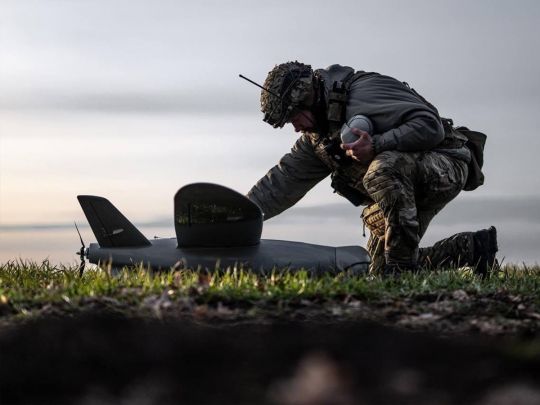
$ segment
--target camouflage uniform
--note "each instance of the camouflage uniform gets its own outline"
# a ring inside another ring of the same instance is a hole
[[[354,81],[350,86],[346,106],[345,120],[359,114],[367,116],[373,121],[375,132],[373,136],[375,157],[368,166],[351,159],[346,162],[337,162],[326,150],[321,133],[303,133],[290,152],[249,191],[248,198],[260,206],[267,220],[295,204],[316,184],[328,175],[345,180],[347,186],[355,190],[360,197],[356,204],[368,205],[363,217],[380,218],[378,222],[365,221],[371,233],[367,248],[372,258],[371,271],[379,271],[386,264],[407,265],[416,264],[436,266],[453,263],[472,264],[474,258],[472,233],[459,234],[439,242],[430,248],[419,249],[418,244],[432,218],[463,189],[468,173],[468,166],[471,156],[463,138],[451,128],[444,127],[436,109],[406,85],[390,77],[368,72],[357,72]],[[322,98],[331,91],[333,83],[342,81],[354,72],[351,68],[335,65],[314,72],[322,86]]]
[[[423,266],[438,267],[444,265],[473,264],[473,255],[472,232],[459,234],[439,242],[433,247],[418,249],[419,243],[433,217],[461,191],[467,177],[467,163],[436,152],[407,153],[392,151],[387,151],[376,156],[363,179],[364,186],[375,202],[364,210],[363,216],[371,232],[367,247],[372,258],[371,271],[378,271],[387,263],[401,264],[418,263]],[[367,218],[377,218],[372,222]]]

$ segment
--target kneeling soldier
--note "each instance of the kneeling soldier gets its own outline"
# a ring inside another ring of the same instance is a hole
[[[277,215],[293,205],[321,180],[331,174],[333,189],[357,206],[364,205],[363,220],[371,232],[367,247],[372,259],[370,271],[386,274],[393,274],[422,267],[436,267],[471,265],[483,276],[494,263],[497,249],[496,232],[494,227],[476,232],[464,232],[443,240],[428,248],[419,248],[419,243],[433,217],[462,190],[471,190],[483,183],[482,166],[485,135],[463,128],[453,128],[451,120],[440,117],[436,108],[406,84],[391,77],[371,72],[358,71],[339,65],[313,71],[310,66],[295,61],[278,65],[268,74],[261,93],[261,106],[265,121],[278,129],[291,122],[296,132],[302,133],[293,148],[248,192],[248,197],[260,207],[267,219]],[[350,130],[359,138],[351,143],[341,143],[340,131],[344,123],[358,115],[367,116],[373,125],[373,134],[354,128]]]

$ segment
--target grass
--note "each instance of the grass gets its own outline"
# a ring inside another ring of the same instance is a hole
[[[468,269],[407,274],[400,278],[387,278],[341,274],[312,277],[306,272],[275,271],[264,276],[241,269],[207,272],[184,270],[154,273],[143,268],[125,269],[113,277],[110,270],[88,269],[81,278],[76,267],[18,261],[0,264],[0,341],[3,345],[7,383],[40,381],[42,389],[51,396],[64,394],[62,390],[81,383],[85,401],[93,391],[133,397],[131,385],[161,394],[167,385],[159,385],[159,392],[152,388],[155,381],[181,386],[183,396],[191,386],[197,393],[218,392],[221,403],[227,390],[238,387],[245,393],[263,398],[271,387],[289,380],[277,380],[272,370],[302,383],[306,378],[291,369],[300,358],[297,370],[307,369],[306,364],[317,373],[330,371],[330,388],[334,390],[333,379],[364,383],[363,394],[371,387],[382,387],[381,391],[395,396],[382,402],[391,403],[404,395],[402,389],[387,383],[387,379],[412,377],[422,383],[413,392],[427,397],[417,403],[433,403],[436,394],[445,399],[462,388],[478,390],[499,389],[501,381],[527,388],[540,351],[540,267],[507,266],[483,280]],[[358,321],[364,319],[446,337],[439,340],[413,339],[401,331],[375,328]],[[124,315],[120,317],[76,317],[83,312],[103,309]],[[472,347],[450,337],[469,333],[482,335]],[[485,347],[491,343],[485,336],[505,336],[497,351],[486,352]],[[329,363],[304,363],[310,356],[328,353]],[[260,327],[260,323],[273,322],[276,318],[299,321]],[[347,353],[345,363],[335,363],[331,353]],[[60,376],[49,372],[51,363],[65,373]],[[98,397],[94,402],[120,402],[107,397]],[[374,383],[366,375],[379,375],[380,382]],[[162,319],[167,322],[147,322],[148,317]],[[51,321],[50,315],[62,318],[62,322]],[[458,371],[448,380],[448,370]],[[290,355],[297,350],[302,356]],[[255,399],[245,403],[262,402]],[[212,389],[206,389],[210,380]]]
[[[271,322],[277,319],[295,319],[326,322],[366,319],[388,325],[445,334],[480,333],[488,335],[540,336],[540,267],[514,266],[507,265],[484,280],[468,269],[453,269],[406,274],[399,278],[384,278],[375,276],[340,274],[315,277],[305,271],[293,272],[282,270],[262,275],[243,269],[232,269],[203,272],[188,270],[172,270],[168,272],[152,272],[142,267],[122,270],[113,276],[110,269],[88,269],[81,278],[76,266],[53,265],[46,261],[41,263],[17,261],[0,264],[0,328],[45,317],[71,317],[86,313],[114,313],[122,316],[165,319],[186,319],[212,324],[219,322]]]
[[[306,271],[293,272],[277,271],[264,275],[258,275],[248,270],[236,269],[202,273],[188,270],[154,273],[143,268],[125,269],[113,277],[110,270],[89,269],[80,278],[76,267],[53,265],[46,261],[39,263],[31,262],[11,261],[0,265],[0,305],[10,303],[15,309],[62,301],[69,302],[88,297],[111,297],[130,303],[158,294],[167,294],[172,298],[196,296],[198,302],[235,301],[268,301],[310,299],[332,299],[347,296],[368,302],[374,300],[411,297],[428,294],[446,294],[461,290],[469,294],[493,294],[501,291],[507,294],[530,297],[536,305],[540,305],[540,267],[512,266],[507,265],[487,279],[481,279],[469,270],[453,270],[408,274],[396,279],[376,277],[368,275],[354,276],[343,274],[313,277]]]

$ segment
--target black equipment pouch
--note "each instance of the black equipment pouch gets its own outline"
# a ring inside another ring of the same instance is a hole
[[[358,190],[351,186],[348,182],[347,177],[338,171],[337,171],[332,173],[331,178],[331,186],[334,190],[334,191],[348,200],[355,206],[364,205],[370,200]]]
[[[330,129],[330,132],[334,132],[335,128],[340,127],[345,120],[346,105],[348,92],[348,88],[345,82],[339,81],[340,82],[335,81],[332,86],[332,90],[328,92],[327,111],[327,118]]]
[[[468,191],[474,190],[484,183],[484,175],[481,170],[483,165],[484,157],[484,149],[487,137],[486,135],[480,132],[470,130],[466,127],[458,127],[454,129],[464,135],[467,139],[465,145],[471,152],[471,161],[468,166],[468,176],[463,190]]]
[[[325,134],[327,138],[337,137],[339,140],[339,131],[346,119],[346,109],[349,90],[354,81],[365,74],[365,72],[362,71],[354,73],[350,73],[345,77],[343,81],[333,81],[332,88],[328,93],[327,100],[327,118],[329,130],[329,134]]]
[[[441,149],[459,149],[466,145],[468,139],[465,135],[458,131],[453,127],[453,120],[448,118],[440,118],[443,125],[445,136],[442,142],[438,144],[435,150],[437,151]]]
[[[345,151],[340,146],[341,142],[336,139],[326,139],[326,138],[321,141],[324,147],[325,152],[340,166],[348,166],[352,164],[352,160],[346,155]]]

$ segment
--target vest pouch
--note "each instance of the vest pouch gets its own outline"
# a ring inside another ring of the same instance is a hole
[[[355,206],[364,205],[369,201],[362,193],[350,185],[346,176],[338,172],[333,172],[331,176],[331,186],[337,193],[345,198]]]
[[[471,152],[471,161],[468,166],[468,176],[463,190],[468,191],[474,190],[484,183],[484,175],[481,170],[484,162],[484,149],[487,137],[485,134],[476,131],[472,131],[465,127],[459,127],[455,129],[467,138],[465,145]]]

